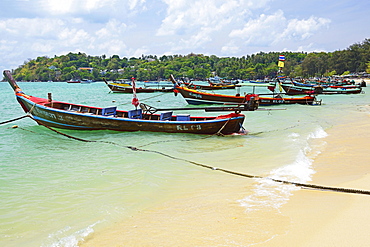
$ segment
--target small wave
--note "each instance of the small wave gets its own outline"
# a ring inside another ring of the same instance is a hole
[[[313,158],[321,152],[317,150],[322,145],[310,144],[309,140],[314,139],[324,138],[328,135],[320,126],[308,134],[303,136],[297,133],[292,133],[288,136],[297,148],[297,154],[295,159],[291,164],[272,170],[267,178],[256,180],[257,182],[252,192],[254,193],[238,202],[249,211],[270,208],[278,209],[287,202],[294,191],[299,190],[299,188],[293,185],[283,184],[275,182],[270,179],[275,179],[294,182],[304,183],[311,181],[311,177],[316,172],[312,169]],[[316,151],[313,153],[313,146]]]
[[[267,178],[262,179],[258,179],[254,189],[253,190],[253,194],[239,201],[239,203],[249,211],[253,210],[257,210],[265,208],[272,208],[277,209],[287,202],[293,191],[300,189],[293,185],[282,184],[275,182],[269,178],[303,183],[309,181],[311,177],[314,172],[311,168],[312,160],[308,159],[302,150],[298,155],[296,160],[292,164],[279,168],[272,170]]]
[[[101,222],[99,221],[87,227],[77,231],[69,235],[66,235],[71,231],[72,227],[68,226],[63,229],[56,232],[57,233],[50,234],[48,238],[48,242],[52,242],[49,244],[45,244],[41,246],[44,247],[78,247],[78,244],[81,242],[94,231],[93,227],[97,224]]]
[[[328,135],[325,131],[320,125],[314,132],[310,133],[308,137],[314,139],[318,139],[327,137]]]

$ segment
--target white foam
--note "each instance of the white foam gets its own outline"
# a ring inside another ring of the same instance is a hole
[[[328,135],[321,127],[317,127],[317,129],[307,135],[306,138],[297,133],[292,133],[288,136],[293,144],[292,148],[297,148],[297,154],[295,159],[291,164],[272,170],[266,179],[256,179],[256,184],[251,195],[239,201],[239,203],[249,211],[254,210],[259,210],[265,208],[272,208],[277,209],[287,202],[292,194],[293,191],[300,189],[299,187],[293,185],[277,183],[271,179],[302,183],[306,183],[311,180],[312,176],[315,172],[312,167],[313,162],[312,157],[314,157],[321,152],[312,153],[312,148],[308,141],[312,139],[324,138]],[[308,157],[308,153],[310,153],[310,158]]]
[[[325,131],[320,125],[315,131],[309,134],[309,138],[318,139],[320,138],[324,138],[328,136],[328,135]]]
[[[49,244],[45,244],[41,246],[44,247],[78,247],[78,244],[84,240],[87,236],[94,232],[94,231],[93,227],[97,224],[101,222],[99,221],[87,227],[77,231],[69,235],[65,236],[69,231],[70,233],[71,227],[69,226],[65,227],[64,229],[60,230],[55,233],[49,235],[48,240],[48,242],[52,242]]]

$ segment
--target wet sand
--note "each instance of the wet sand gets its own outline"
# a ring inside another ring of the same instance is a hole
[[[252,212],[246,212],[245,208],[241,207],[237,200],[245,198],[250,192],[253,181],[246,183],[244,178],[232,177],[225,178],[221,175],[218,183],[205,188],[190,192],[176,199],[163,203],[160,207],[139,212],[124,222],[120,222],[109,228],[89,236],[81,246],[261,246],[368,246],[370,241],[370,235],[367,228],[370,221],[370,195],[365,195],[303,189],[296,191],[289,201],[279,209],[259,210]],[[325,150],[314,160],[313,166],[316,172],[309,183],[328,186],[350,188],[370,191],[370,106],[359,107],[360,113],[356,119],[351,119],[328,130],[329,136],[324,139],[327,143]]]

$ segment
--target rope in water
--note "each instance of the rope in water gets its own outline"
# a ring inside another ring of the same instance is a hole
[[[26,115],[13,119],[2,122],[0,122],[0,125],[6,124],[12,122],[25,118],[30,116],[29,115]]]
[[[286,184],[294,185],[302,188],[338,192],[346,193],[359,194],[370,195],[370,191],[364,190],[353,189],[347,188],[333,187],[311,184],[303,183],[288,181],[266,177],[254,175],[246,174],[225,169],[215,167],[174,156],[158,151],[151,150],[138,148],[133,146],[127,146],[118,144],[113,142],[103,141],[88,140],[72,136],[61,132],[51,127],[46,125],[29,115],[26,115],[21,117],[6,121],[0,123],[0,125],[16,121],[24,118],[29,117],[35,121],[39,124],[47,128],[56,133],[64,136],[71,139],[84,142],[103,143],[110,144],[122,147],[127,148],[133,151],[149,152],[158,154],[172,159],[177,160],[183,161],[191,164],[205,168],[230,174],[243,177],[261,179],[269,179],[275,182]]]

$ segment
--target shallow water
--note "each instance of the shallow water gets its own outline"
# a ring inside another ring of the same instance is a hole
[[[215,167],[219,167],[247,174],[266,176],[293,181],[308,182],[315,171],[311,163],[325,145],[326,130],[332,126],[360,114],[359,107],[370,103],[368,93],[357,95],[338,95],[318,96],[324,103],[320,106],[293,105],[268,107],[276,110],[266,111],[246,112],[244,127],[250,134],[242,136],[201,136],[189,134],[174,134],[141,132],[125,133],[110,131],[79,131],[61,130],[66,134],[98,142],[85,143],[66,138],[38,125],[28,118],[0,126],[0,223],[0,246],[75,246],[90,234],[133,214],[143,209],[153,207],[164,201],[179,196],[189,190],[211,184],[220,174],[214,175],[214,171],[191,164],[187,160]],[[24,92],[31,95],[46,98],[49,91],[55,100],[105,107],[115,105],[122,109],[132,109],[130,94],[112,94],[103,82],[87,84],[77,84],[36,82],[34,83],[18,83]],[[268,179],[246,179],[245,185],[249,190],[249,197],[239,199],[239,204],[249,210],[261,210],[267,207],[278,208],[288,200],[291,192],[297,188],[290,186],[280,186]],[[8,83],[0,83],[0,96],[3,101],[0,117],[1,122],[24,115]],[[186,107],[186,102],[179,96],[175,97],[172,93],[157,93],[155,94],[138,94],[139,101],[155,107]],[[160,152],[172,156],[168,157],[157,153],[133,151],[124,146],[140,147],[147,150]],[[196,111],[192,115],[211,115],[215,114]],[[10,128],[17,124],[19,128]],[[230,90],[225,92],[236,93]]]

